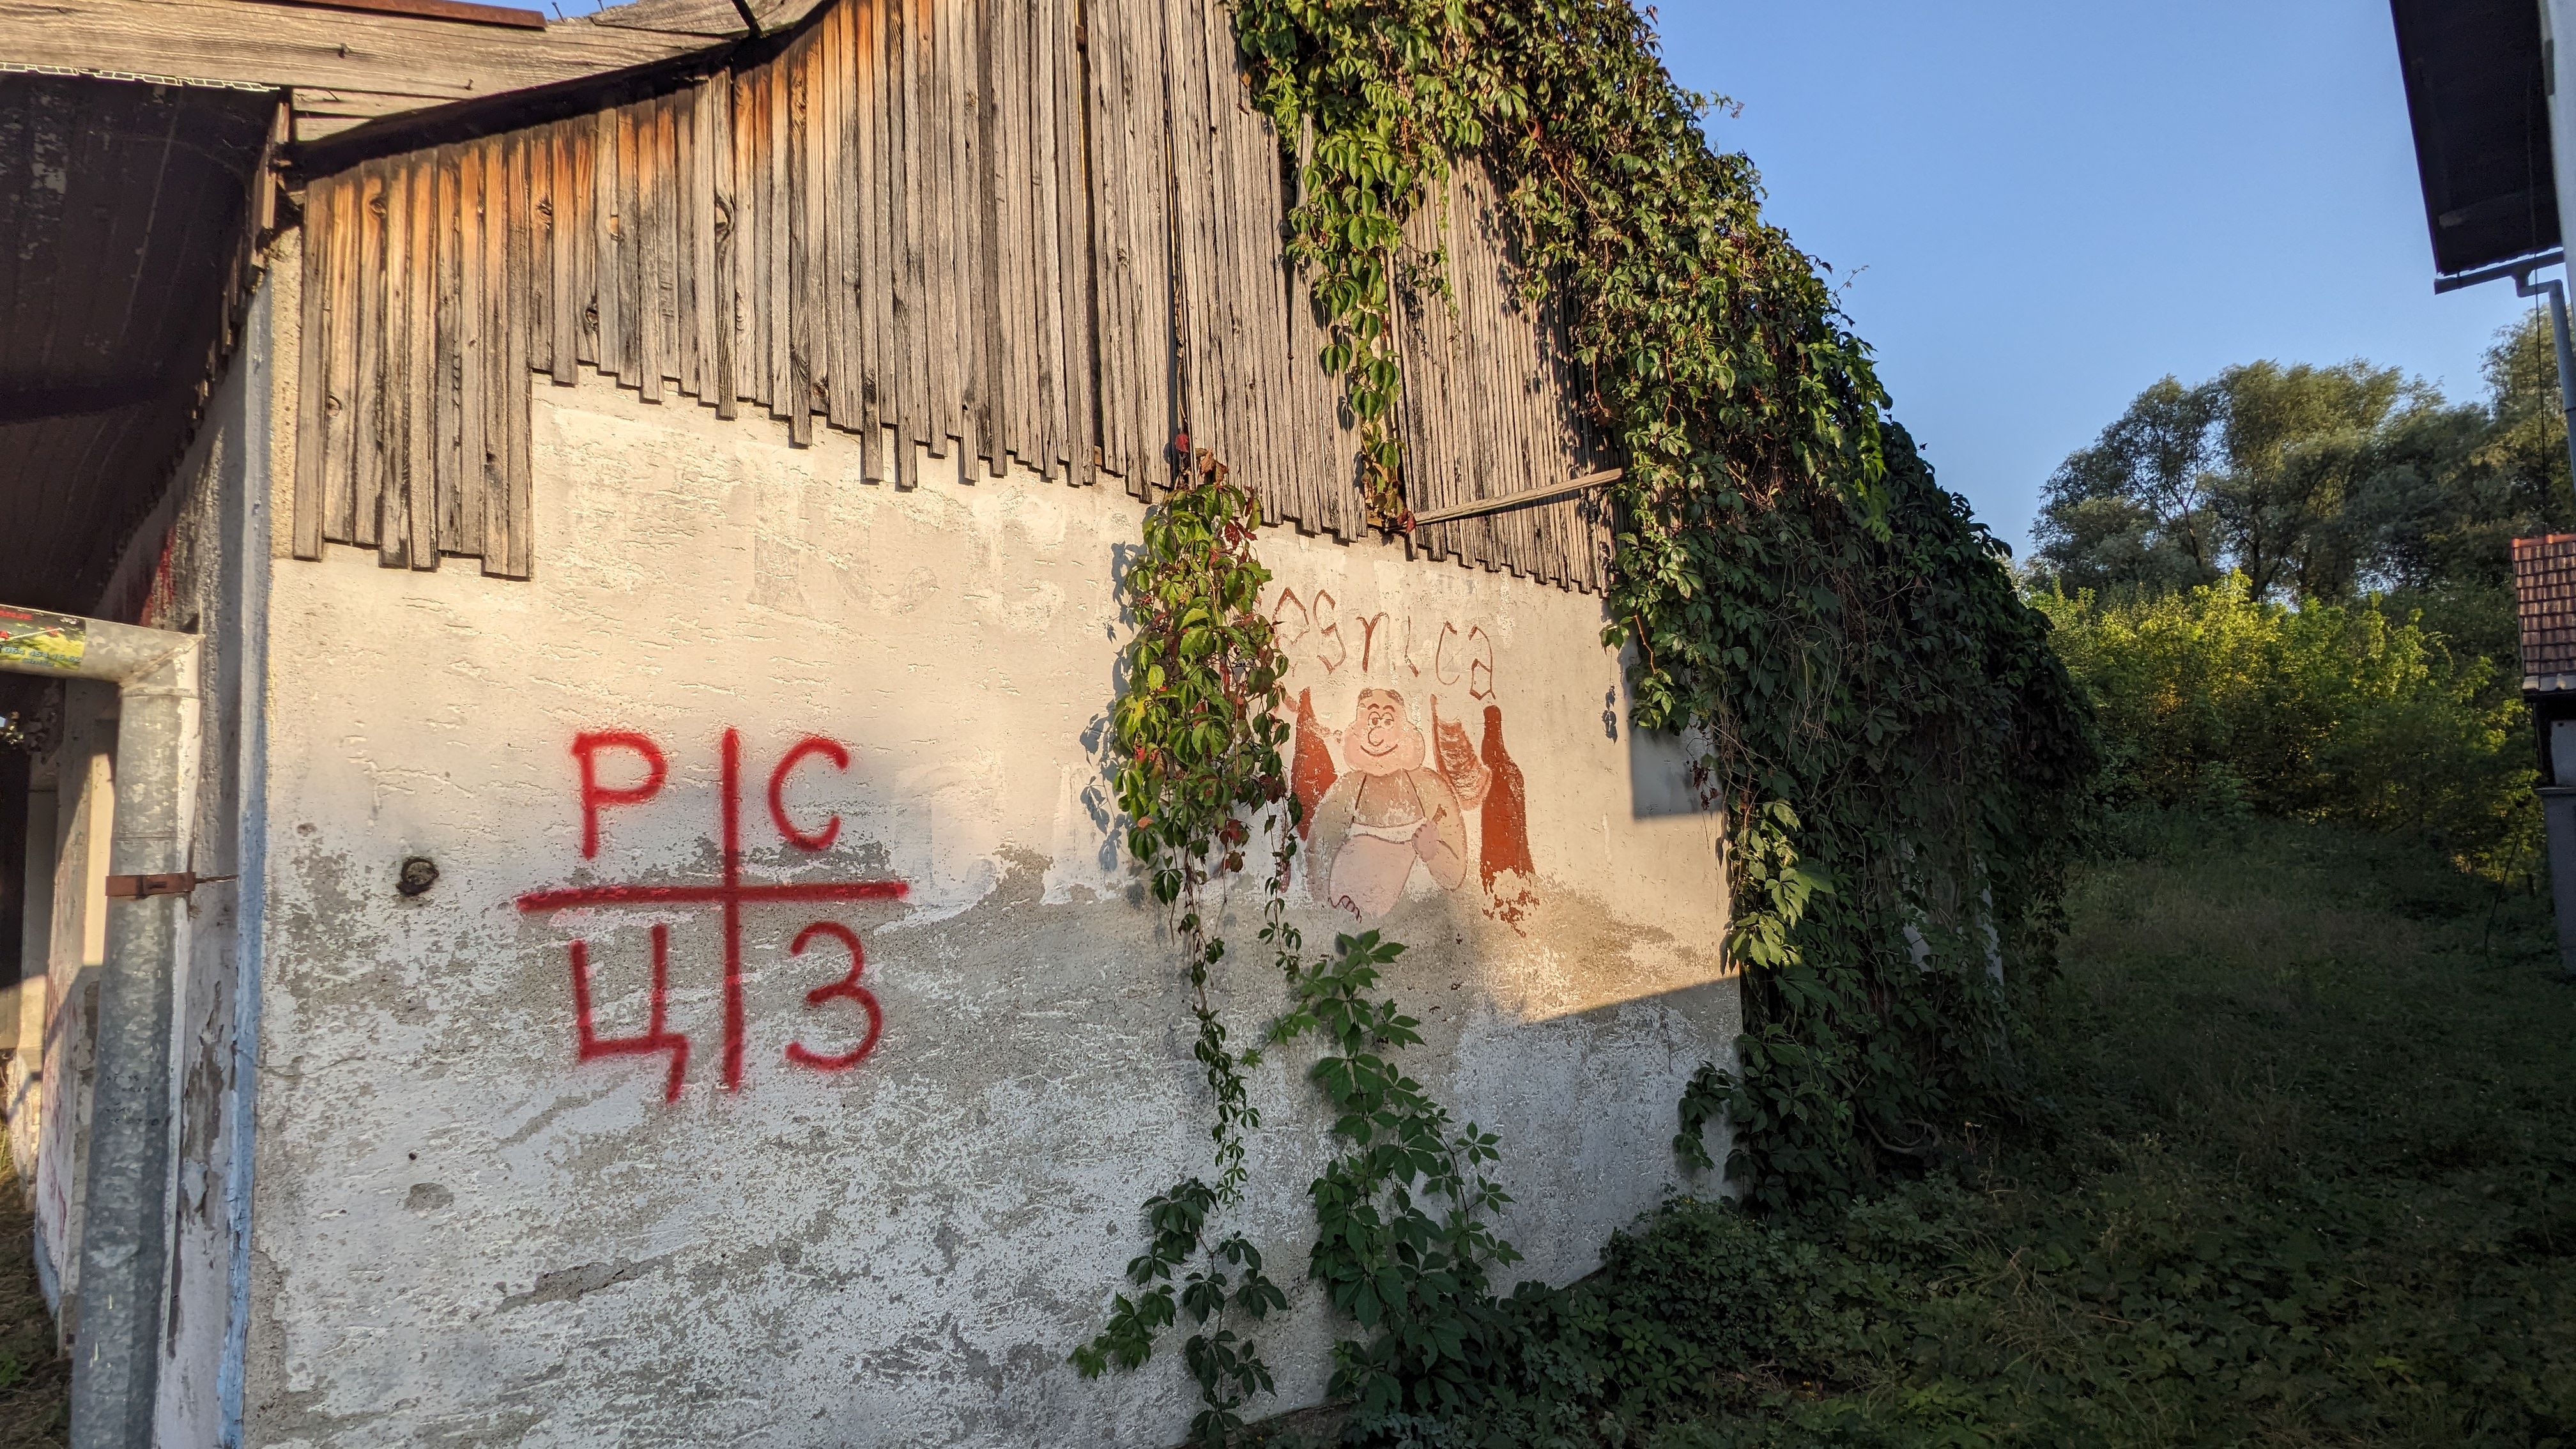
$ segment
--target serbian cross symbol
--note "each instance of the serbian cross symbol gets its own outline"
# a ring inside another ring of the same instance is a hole
[[[726,1092],[740,1089],[746,1048],[742,932],[745,909],[787,904],[902,900],[908,885],[899,879],[748,883],[741,878],[741,744],[738,729],[727,728],[721,737],[720,860],[718,879],[710,884],[598,884],[533,891],[517,898],[518,910],[532,915],[582,908],[715,907],[720,913],[724,955],[722,1083]],[[651,971],[647,1025],[640,1035],[601,1037],[594,1026],[588,942],[576,937],[568,946],[578,1059],[661,1054],[669,1056],[665,1101],[678,1100],[690,1055],[690,1038],[668,1026],[668,923],[656,922],[650,927]],[[650,737],[630,730],[577,733],[570,748],[578,767],[584,859],[597,858],[603,810],[644,804],[658,794],[668,775],[666,756]],[[847,974],[805,993],[809,1010],[847,1000],[865,1020],[856,1044],[843,1052],[825,1053],[793,1040],[784,1051],[788,1062],[831,1073],[855,1067],[869,1055],[882,1033],[883,1013],[874,995],[861,983],[865,954],[855,930],[825,918],[808,923],[794,938],[788,953],[799,957],[819,941],[838,946],[849,958]],[[809,735],[785,752],[768,779],[767,802],[772,823],[788,845],[813,854],[829,850],[842,829],[837,813],[809,832],[790,817],[785,790],[796,769],[809,760],[827,761],[836,771],[848,769],[848,751],[831,739]],[[627,754],[642,764],[638,783],[613,786],[601,783],[599,762],[608,754]]]

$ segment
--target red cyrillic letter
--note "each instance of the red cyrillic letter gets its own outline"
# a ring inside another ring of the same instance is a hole
[[[841,827],[841,818],[833,813],[820,831],[810,835],[798,829],[788,818],[783,797],[783,788],[792,770],[808,756],[819,755],[829,759],[837,769],[846,771],[849,763],[848,752],[832,740],[818,736],[809,736],[790,749],[771,774],[768,789],[768,804],[774,825],[786,841],[808,852],[823,852],[833,844]]]
[[[649,738],[633,731],[578,732],[570,748],[579,763],[583,832],[583,858],[594,858],[598,848],[600,810],[605,807],[640,804],[655,796],[667,777],[665,756]],[[597,782],[596,752],[613,748],[631,750],[644,761],[647,776],[639,786],[610,788]]]
[[[856,1066],[870,1053],[880,1036],[883,1024],[881,1007],[871,992],[859,984],[864,964],[864,955],[856,933],[838,922],[820,921],[808,925],[791,943],[790,954],[802,954],[813,938],[822,934],[842,943],[851,958],[850,970],[844,978],[808,992],[805,1000],[810,1009],[838,997],[852,1000],[868,1018],[865,1034],[856,1047],[845,1053],[830,1056],[814,1052],[797,1041],[785,1048],[788,1060],[819,1071],[836,1072]]]

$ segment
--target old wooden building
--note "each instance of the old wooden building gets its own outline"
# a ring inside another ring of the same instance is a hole
[[[1177,1441],[1194,1406],[1175,1364],[1092,1384],[1066,1366],[1136,1249],[1142,1196],[1204,1167],[1204,1104],[1170,944],[1122,852],[1103,729],[1125,635],[1118,572],[1183,449],[1209,449],[1258,493],[1314,834],[1294,908],[1314,940],[1358,919],[1409,942],[1396,989],[1427,1024],[1421,1075],[1505,1141],[1511,1235],[1533,1275],[1563,1282],[1674,1183],[1673,1101],[1734,1034],[1716,837],[1674,745],[1626,728],[1621,662],[1600,644],[1607,532],[1593,485],[1620,463],[1584,425],[1557,318],[1531,295],[1476,165],[1409,223],[1410,249],[1446,267],[1400,308],[1407,529],[1371,527],[1356,482],[1356,437],[1286,233],[1301,145],[1252,108],[1223,0],[649,0],[575,19],[448,0],[0,0],[0,684],[0,934],[10,1138],[74,1370],[75,1443],[1113,1444]],[[1291,1069],[1264,1072],[1250,1224],[1293,1280],[1327,1122]],[[1286,1409],[1320,1399],[1338,1324],[1303,1284],[1268,1332]],[[1247,964],[1219,986],[1247,1024],[1278,1009],[1278,980]]]

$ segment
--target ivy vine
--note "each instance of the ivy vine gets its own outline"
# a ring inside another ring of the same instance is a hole
[[[1264,940],[1275,945],[1286,973],[1297,974],[1299,939],[1285,918],[1285,886],[1295,860],[1300,805],[1289,791],[1281,752],[1289,727],[1279,716],[1286,664],[1257,598],[1271,576],[1252,553],[1260,505],[1203,449],[1145,521],[1142,545],[1121,578],[1135,633],[1123,654],[1124,684],[1111,718],[1117,798],[1129,823],[1127,843],[1184,954],[1197,1032],[1194,1054],[1216,1107],[1211,1132],[1217,1181],[1188,1178],[1145,1203],[1151,1245],[1126,1268],[1137,1293],[1117,1295],[1105,1328],[1070,1357],[1085,1378],[1148,1362],[1158,1335],[1186,1313],[1193,1328],[1183,1356],[1203,1398],[1191,1432],[1201,1443],[1222,1444],[1242,1424],[1241,1407],[1273,1384],[1257,1344],[1231,1325],[1261,1319],[1286,1302],[1253,1243],[1238,1231],[1210,1241],[1211,1219],[1239,1201],[1245,1177],[1245,1134],[1260,1125],[1242,1074],[1259,1063],[1259,1050],[1240,1053],[1209,995],[1210,977],[1227,948],[1213,928],[1208,888],[1243,869],[1256,817],[1272,842],[1273,866],[1266,879]]]
[[[1239,1230],[1217,1236],[1217,1219],[1242,1199],[1246,1134],[1260,1126],[1243,1074],[1261,1064],[1262,1048],[1238,1052],[1208,989],[1227,947],[1214,928],[1212,886],[1245,870],[1256,827],[1270,857],[1261,879],[1264,942],[1292,997],[1263,1035],[1264,1048],[1319,1041],[1307,1078],[1326,1102],[1339,1150],[1309,1189],[1318,1230],[1307,1273],[1363,1335],[1338,1342],[1329,1391],[1383,1418],[1452,1412],[1486,1365],[1494,1315],[1491,1270],[1519,1258],[1492,1226],[1508,1197],[1489,1173],[1499,1143],[1472,1123],[1461,1126],[1396,1060],[1420,1040],[1420,1022],[1375,993],[1383,971],[1405,948],[1374,931],[1337,937],[1332,953],[1309,963],[1285,902],[1298,857],[1301,808],[1284,777],[1283,660],[1257,597],[1271,577],[1252,554],[1259,504],[1203,449],[1145,522],[1143,543],[1122,576],[1134,628],[1111,726],[1118,797],[1130,824],[1127,842],[1183,953],[1198,1032],[1194,1052],[1213,1101],[1214,1184],[1194,1175],[1144,1203],[1150,1244],[1125,1270],[1137,1292],[1116,1295],[1105,1327],[1070,1356],[1084,1377],[1143,1367],[1163,1331],[1189,1320],[1182,1358],[1201,1395],[1191,1437],[1207,1445],[1228,1443],[1253,1396],[1273,1390],[1272,1373],[1246,1328],[1287,1303],[1255,1244]]]
[[[1560,297],[1585,410],[1620,450],[1605,642],[1628,650],[1636,728],[1689,731],[1706,741],[1701,780],[1729,826],[1730,957],[1745,968],[1746,1025],[1732,1073],[1712,1066],[1681,1106],[1685,1164],[1716,1114],[1734,1129],[1729,1174],[1764,1208],[1833,1205],[1956,1144],[1972,1121],[2013,1107],[2010,984],[2048,959],[2063,858],[2092,751],[2087,719],[2035,613],[2018,599],[1998,545],[1922,465],[1816,263],[1761,217],[1759,179],[1748,159],[1711,150],[1700,121],[1718,101],[1676,87],[1660,61],[1648,14],[1620,0],[1237,0],[1237,34],[1258,103],[1298,145],[1292,251],[1313,273],[1337,369],[1363,422],[1390,414],[1399,382],[1390,339],[1402,221],[1456,163],[1474,157],[1494,175],[1530,294]],[[1406,520],[1391,443],[1363,428],[1370,515],[1393,525]]]
[[[1626,0],[1235,0],[1237,35],[1256,98],[1296,154],[1289,248],[1307,274],[1359,430],[1362,501],[1380,527],[1411,524],[1393,415],[1401,386],[1393,322],[1400,284],[1440,285],[1441,258],[1405,254],[1403,221],[1464,160],[1490,169],[1531,297],[1556,295],[1589,420],[1620,449],[1604,642],[1626,652],[1637,728],[1691,732],[1704,791],[1727,825],[1728,957],[1742,967],[1746,1023],[1729,1068],[1709,1062],[1682,1096],[1675,1150],[1686,1169],[1712,1168],[1703,1129],[1732,1129],[1727,1174],[1759,1209],[1828,1210],[1950,1151],[2017,1102],[2015,992],[2047,969],[2077,805],[2095,755],[2087,714],[1993,540],[1919,458],[1816,263],[1764,219],[1750,161],[1710,149],[1700,123],[1717,101],[1679,89],[1661,65],[1648,17]],[[1450,1116],[1395,1064],[1419,1025],[1373,991],[1402,946],[1368,933],[1309,963],[1283,909],[1297,814],[1282,777],[1281,662],[1254,602],[1267,575],[1249,553],[1259,507],[1203,454],[1150,519],[1126,581],[1139,623],[1116,716],[1120,803],[1189,966],[1201,1064],[1215,1104],[1216,1183],[1192,1178],[1147,1203],[1153,1237],[1102,1333],[1073,1356],[1086,1375],[1146,1363],[1158,1333],[1189,1317],[1185,1359],[1202,1392],[1195,1437],[1223,1443],[1271,1374],[1238,1328],[1285,1304],[1251,1242],[1214,1226],[1243,1190],[1243,1135],[1259,1126],[1242,1080],[1262,1054],[1311,1037],[1323,1048],[1307,1075],[1333,1110],[1340,1154],[1311,1189],[1319,1230],[1308,1273],[1363,1334],[1338,1346],[1332,1390],[1356,1403],[1365,1432],[1400,1440],[1453,1412],[1489,1378],[1507,1330],[1490,1274],[1517,1256],[1493,1231],[1495,1139]],[[1243,865],[1256,828],[1270,844],[1262,932],[1293,997],[1256,1049],[1238,1054],[1206,991],[1225,946],[1208,927],[1204,889]]]

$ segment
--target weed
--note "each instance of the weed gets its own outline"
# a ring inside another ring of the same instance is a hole
[[[10,1155],[5,1133],[0,1133],[0,1449],[34,1449],[68,1443],[67,1399],[70,1373],[69,1356],[57,1354],[55,1328],[42,1296],[30,1252],[34,1232],[26,1188]]]

